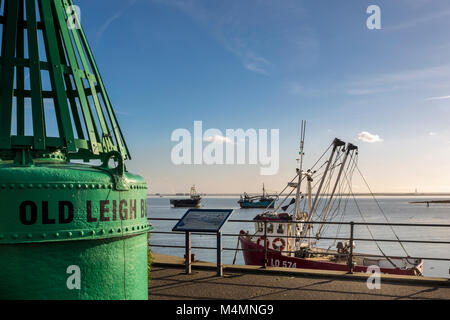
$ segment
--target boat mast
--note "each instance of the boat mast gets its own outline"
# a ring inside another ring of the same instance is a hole
[[[322,221],[323,222],[325,222],[329,212],[337,187],[340,181],[341,176],[346,164],[348,157],[351,152],[352,151],[357,149],[357,146],[354,145],[348,142],[347,146],[345,156],[340,168],[339,172],[337,177],[331,194],[323,214]],[[319,228],[319,229],[316,234],[316,242],[319,237],[324,225],[324,223],[322,223]]]
[[[307,178],[307,182],[308,200],[308,212],[312,212],[312,180],[313,182],[312,174],[313,174],[309,169],[306,174],[305,172],[305,177]],[[311,245],[311,241],[310,236],[311,238],[310,232],[311,228],[307,228],[308,232],[307,233],[309,246]]]
[[[304,144],[306,129],[306,121],[302,119],[301,128],[301,135],[300,150],[299,154],[300,156],[299,161],[298,176],[298,180],[296,193],[295,212],[294,210],[296,219],[300,219],[300,214],[299,210],[300,206],[300,189],[302,178],[302,170],[304,151]]]
[[[333,148],[329,158],[324,172],[317,191],[313,202],[309,212],[308,214],[307,221],[305,222],[310,222],[312,219],[313,213],[315,208],[317,204],[318,198],[322,189],[324,183],[334,157],[338,148],[345,145],[345,142],[344,142],[337,138],[335,138],[333,142]],[[301,234],[300,239],[301,240],[306,236],[308,232],[311,227],[311,225],[306,224],[304,229]]]
[[[339,139],[335,138],[333,142],[333,149],[325,169],[323,176],[316,194],[315,197],[311,210],[314,210],[316,205],[322,188],[326,177],[332,162],[338,148],[345,145],[345,142],[344,142]],[[312,212],[309,213],[312,214]]]

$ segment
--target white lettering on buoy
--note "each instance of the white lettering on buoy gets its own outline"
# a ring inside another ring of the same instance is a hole
[[[76,265],[72,265],[67,268],[66,272],[67,274],[71,274],[68,278],[66,284],[68,289],[71,290],[75,290],[73,289],[80,290],[81,288],[81,274],[80,267]]]

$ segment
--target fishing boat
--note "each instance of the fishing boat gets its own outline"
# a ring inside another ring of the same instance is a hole
[[[302,123],[302,138],[300,146],[300,165],[296,169],[296,175],[287,185],[280,195],[291,188],[288,194],[274,210],[265,211],[253,218],[255,228],[254,232],[240,230],[239,242],[241,246],[245,263],[249,265],[325,270],[363,272],[370,270],[375,266],[382,273],[391,274],[420,276],[423,272],[423,259],[412,259],[391,227],[407,257],[390,257],[385,254],[376,240],[372,237],[381,254],[363,254],[354,252],[355,246],[354,241],[336,241],[337,233],[331,244],[321,247],[319,240],[324,237],[323,232],[330,226],[325,222],[336,221],[339,216],[341,222],[347,206],[343,204],[342,199],[348,200],[352,197],[345,196],[345,190],[351,193],[351,176],[357,165],[358,148],[350,143],[346,143],[336,138],[321,158],[331,149],[331,153],[327,161],[322,164],[319,169],[302,170],[305,124]],[[305,194],[301,190],[302,186],[306,187]],[[359,211],[364,222],[364,215]],[[327,237],[326,242],[333,238]]]
[[[195,208],[201,206],[202,197],[197,192],[195,186],[192,186],[190,191],[189,198],[173,199],[170,200],[170,204],[174,207],[191,207]]]
[[[278,195],[271,195],[267,194],[265,188],[264,183],[263,185],[263,191],[262,195],[250,196],[246,193],[245,194],[240,196],[240,200],[238,202],[241,208],[245,209],[254,208],[274,208],[276,200],[278,199]]]

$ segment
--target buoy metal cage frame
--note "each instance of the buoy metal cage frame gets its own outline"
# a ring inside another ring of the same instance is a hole
[[[0,160],[13,160],[18,150],[29,150],[34,158],[49,152],[61,151],[67,158],[88,161],[95,159],[105,160],[111,152],[119,152],[123,159],[131,158],[104,85],[72,0],[0,0],[1,51],[0,56]],[[50,136],[49,132],[53,121],[45,121],[49,117],[56,118],[55,136]]]

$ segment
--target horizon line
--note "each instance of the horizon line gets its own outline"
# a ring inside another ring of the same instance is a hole
[[[363,193],[353,193],[353,195],[358,196],[365,195],[363,196],[379,195],[401,196],[405,195],[412,196],[450,196],[450,192],[419,192],[421,193],[415,192],[385,192]],[[243,195],[240,193],[199,193],[203,196],[238,196]],[[174,196],[189,195],[189,193],[151,193],[146,196]],[[261,193],[246,193],[249,195],[258,195]],[[335,194],[335,196],[348,195],[347,193],[345,194]],[[279,196],[286,196],[290,194],[282,194]],[[323,194],[328,196],[329,194]]]

